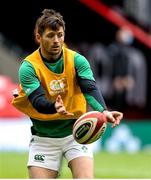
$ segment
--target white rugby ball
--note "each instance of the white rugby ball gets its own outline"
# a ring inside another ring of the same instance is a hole
[[[107,125],[107,121],[105,115],[102,113],[98,111],[91,111],[89,112],[88,112],[79,117],[74,124],[73,129],[73,134],[74,138],[78,143],[83,144],[89,144],[94,142],[100,138],[104,133],[106,129]]]

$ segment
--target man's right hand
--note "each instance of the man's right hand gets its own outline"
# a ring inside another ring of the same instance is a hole
[[[62,115],[73,116],[74,114],[67,111],[65,107],[62,99],[60,95],[58,95],[56,99],[55,106],[57,113],[61,114]]]

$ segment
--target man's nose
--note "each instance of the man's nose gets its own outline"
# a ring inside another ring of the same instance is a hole
[[[53,39],[55,41],[53,42],[58,42],[59,40],[58,36],[56,34]]]

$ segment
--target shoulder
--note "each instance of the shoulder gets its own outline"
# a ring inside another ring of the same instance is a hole
[[[89,63],[85,56],[81,55],[80,53],[76,52],[74,58],[75,67],[78,68],[78,67],[83,66],[90,67]]]
[[[87,79],[94,80],[93,73],[89,63],[87,59],[82,55],[78,53],[76,53],[75,56],[74,60],[76,72],[78,77],[82,78],[83,79]]]
[[[35,71],[33,65],[29,62],[25,60],[23,60],[19,68],[19,75],[26,75],[32,73],[36,72]]]

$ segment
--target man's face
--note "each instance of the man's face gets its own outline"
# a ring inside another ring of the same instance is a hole
[[[59,57],[61,53],[63,44],[64,44],[64,32],[63,27],[60,27],[59,29],[55,31],[50,28],[46,28],[43,34],[42,35],[41,37],[39,34],[39,38],[38,41],[39,41],[42,53],[43,56],[48,59],[51,58],[51,59],[55,59]]]

